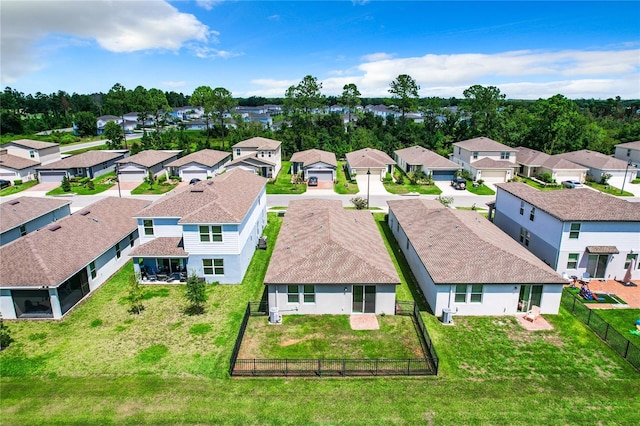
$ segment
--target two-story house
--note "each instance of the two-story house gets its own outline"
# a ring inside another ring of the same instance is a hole
[[[591,278],[612,279],[622,279],[632,262],[632,279],[640,279],[637,262],[640,249],[640,204],[627,201],[586,188],[569,189],[543,192],[523,183],[511,182],[497,185],[494,222],[497,226],[558,272],[571,276],[581,277],[587,272]]]
[[[473,139],[457,142],[452,145],[454,149],[450,160],[462,166],[463,169],[469,172],[474,180],[482,180],[488,183],[495,183],[506,182],[512,178],[514,170],[516,166],[516,149],[500,143],[485,137],[479,137]]]
[[[0,148],[5,149],[7,154],[16,156],[35,161],[43,165],[52,162],[60,160],[61,156],[59,144],[25,139],[18,140],[14,140],[2,145]]]
[[[36,167],[40,165],[39,162],[15,155],[8,154],[6,149],[0,147],[0,179],[3,179],[11,181],[20,180],[27,181],[35,179],[37,175]]]
[[[232,146],[233,160],[226,165],[227,170],[238,168],[252,171],[264,177],[271,178],[276,178],[281,168],[281,142],[263,137],[256,137],[240,142]]]
[[[176,281],[188,274],[194,274],[208,282],[241,283],[266,224],[266,179],[244,170],[238,169],[228,171],[211,179],[190,185],[160,199],[134,216],[137,220],[142,245],[131,253],[135,270],[143,281]]]
[[[637,168],[640,168],[640,141],[634,141],[615,145],[615,149],[614,158],[624,161],[628,163],[631,162],[631,165]]]
[[[1,204],[0,205],[0,246],[10,242],[37,230],[70,214],[70,201],[48,197],[19,197]]]

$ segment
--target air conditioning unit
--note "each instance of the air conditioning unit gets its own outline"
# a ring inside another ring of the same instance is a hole
[[[452,324],[452,316],[453,312],[452,309],[448,308],[443,308],[442,313],[442,323],[445,324]]]
[[[257,248],[260,249],[266,250],[267,248],[267,236],[261,236],[258,241]]]
[[[277,307],[271,307],[269,311],[269,323],[274,324],[280,324],[282,320],[282,318],[280,314],[279,313],[279,308]]]

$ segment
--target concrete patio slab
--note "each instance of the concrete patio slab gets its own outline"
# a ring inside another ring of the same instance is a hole
[[[379,323],[375,314],[356,314],[350,316],[350,325],[353,330],[376,330],[380,328]]]

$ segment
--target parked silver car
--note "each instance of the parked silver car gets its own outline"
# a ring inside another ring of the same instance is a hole
[[[561,182],[561,184],[566,188],[571,188],[582,187],[583,185],[579,181],[573,180],[566,180]]]

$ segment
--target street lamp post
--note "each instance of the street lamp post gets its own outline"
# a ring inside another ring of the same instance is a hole
[[[628,160],[627,166],[626,166],[624,178],[620,194],[622,195],[624,191],[624,187],[626,182],[628,169],[632,164],[632,161],[630,160]]]
[[[119,165],[117,162],[115,166],[116,178],[118,189],[119,196],[121,199],[121,192],[119,176]]]
[[[367,172],[367,179],[368,177],[367,186],[367,209],[369,209],[369,201],[370,177],[371,173],[369,168]]]

